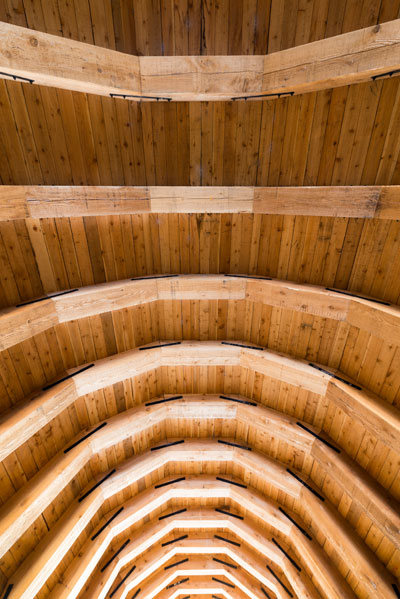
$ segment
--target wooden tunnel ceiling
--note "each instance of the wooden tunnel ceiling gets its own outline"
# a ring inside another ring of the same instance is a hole
[[[340,85],[337,73],[306,93],[258,101],[201,101],[133,102],[67,85],[21,83],[0,73],[0,599],[165,599],[194,597],[246,599],[399,599],[400,588],[400,76],[366,77]],[[390,54],[394,71],[400,67],[400,1],[374,0],[0,0],[0,31],[23,37],[41,33],[56,36],[68,59],[72,40],[137,57],[266,56],[378,25],[370,36],[389,23],[393,47],[368,69],[379,69]],[[8,71],[6,37],[0,40],[0,71]],[[345,65],[357,74],[359,57],[354,53]]]

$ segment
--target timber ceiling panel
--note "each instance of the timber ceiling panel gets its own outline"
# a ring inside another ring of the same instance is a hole
[[[400,184],[398,127],[400,120],[400,79],[394,78],[263,102],[191,103],[138,103],[0,80],[0,136],[4,150],[0,166],[2,184],[175,185],[346,185]]]
[[[245,2],[241,0],[197,0],[181,2],[170,0],[58,0],[49,6],[48,0],[0,0],[0,20],[21,26],[136,55],[193,55],[266,54],[392,20],[400,16],[400,0],[337,0],[333,3],[326,0],[252,0]]]
[[[398,304],[400,296],[400,221],[322,217],[234,214],[153,214],[47,219],[31,219],[0,222],[0,257],[2,266],[0,276],[0,305],[4,307],[37,297],[45,293],[133,277],[164,273],[228,273],[253,274],[350,290]]]

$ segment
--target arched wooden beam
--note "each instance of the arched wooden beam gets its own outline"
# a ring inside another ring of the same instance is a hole
[[[172,589],[173,593],[168,590],[165,590],[157,595],[156,599],[183,599],[183,597],[194,596],[200,599],[210,599],[213,595],[218,597],[216,599],[221,599],[221,596],[227,599],[244,599],[244,595],[236,588],[235,598],[221,587],[218,587],[216,582],[210,581],[204,577],[202,578],[198,577],[186,585],[181,585],[175,589],[177,590]]]
[[[0,459],[3,459],[79,398],[89,393],[162,366],[234,366],[248,369],[308,390],[327,398],[376,437],[400,454],[400,421],[397,409],[380,398],[350,382],[323,367],[313,366],[304,361],[255,346],[251,347],[240,342],[210,341],[179,341],[154,343],[100,360],[89,365],[66,371],[71,378],[56,382],[37,395],[5,413],[0,421]]]
[[[233,550],[226,546],[219,540],[212,538],[196,538],[191,542],[183,541],[164,547],[157,544],[143,554],[134,558],[135,570],[129,578],[123,583],[114,596],[114,599],[125,599],[128,595],[130,590],[138,586],[145,586],[149,578],[158,572],[162,574],[165,566],[181,560],[182,556],[189,557],[189,562],[184,567],[190,567],[199,558],[207,558],[207,560],[214,555],[219,559],[229,558],[237,568],[259,581],[278,596],[283,595],[276,580],[268,572],[266,565],[270,565],[267,560],[255,555],[252,551],[242,546]],[[300,596],[306,598],[320,599],[319,594],[310,595],[306,590],[306,594]],[[98,583],[94,588],[93,596],[100,599],[100,595],[96,594],[101,587]],[[178,532],[168,540],[179,538]],[[273,564],[273,569],[277,568],[277,573],[282,569]],[[214,567],[219,568],[222,564],[215,562]],[[95,575],[95,579],[101,580],[102,576]],[[286,585],[292,590],[290,580]],[[174,572],[176,568],[170,568],[170,573]],[[109,577],[103,572],[104,580]],[[131,560],[130,566],[134,565]],[[167,569],[164,574],[168,573]],[[188,532],[190,538],[190,530]]]
[[[151,599],[164,590],[170,584],[177,579],[206,575],[210,577],[225,578],[251,598],[261,599],[260,584],[272,592],[280,599],[287,599],[287,596],[273,577],[260,562],[252,561],[250,557],[246,556],[250,561],[241,560],[237,558],[234,563],[242,567],[233,569],[214,561],[211,557],[204,555],[192,556],[189,561],[170,570],[164,571],[162,566],[169,561],[161,556],[161,551],[157,550],[149,553],[149,563],[145,569],[150,573],[142,572],[140,563],[130,579],[116,592],[115,599],[127,599],[133,590],[140,587],[147,599]],[[247,570],[243,568],[247,565]]]
[[[183,599],[189,595],[190,597],[195,596],[200,599],[210,599],[212,595],[216,595],[218,599],[224,598],[227,599],[248,599],[239,589],[235,589],[235,595],[233,595],[223,588],[223,585],[219,586],[217,582],[211,580],[207,577],[196,577],[187,583],[179,586],[175,589],[166,590],[166,589],[157,595],[155,599]],[[265,599],[264,594],[261,599]],[[140,599],[138,595],[137,599]],[[271,599],[275,599],[272,596]]]
[[[0,190],[0,221],[29,218],[56,218],[90,216],[159,213],[231,213],[278,214],[356,218],[400,219],[400,185],[361,186],[263,187],[156,186],[136,187],[130,186],[13,186],[1,185]]]
[[[155,510],[166,509],[168,502],[178,499],[198,499],[211,498],[231,501],[239,512],[244,510],[249,514],[256,517],[288,539],[296,548],[301,563],[305,562],[330,599],[356,598],[317,542],[307,538],[295,524],[290,511],[285,508],[286,515],[279,510],[278,504],[262,496],[254,490],[227,484],[212,477],[202,476],[187,476],[178,482],[163,479],[159,481],[160,486],[144,491],[124,505],[124,515],[118,515],[115,521],[116,533],[123,531],[120,523],[123,519],[124,526],[131,526],[140,522]],[[105,500],[112,496],[115,491],[102,484],[81,502],[75,502],[59,520],[25,561],[10,581],[14,586],[18,599],[28,599],[41,588],[70,547],[83,531]],[[81,557],[85,563],[80,565],[90,568],[91,554]],[[73,570],[72,576],[76,578],[83,574]],[[105,524],[106,518],[102,518],[101,524]],[[108,530],[103,536],[108,536]]]
[[[0,21],[0,78],[17,76],[36,84],[108,96],[112,94],[131,96],[131,100],[161,99],[179,101],[222,101],[262,94],[283,94],[303,93],[361,82],[396,71],[400,63],[400,47],[399,20],[394,20],[270,54],[254,56],[135,56],[11,24]]]
[[[140,532],[116,558],[110,571],[98,574],[95,590],[92,583],[85,586],[88,576],[97,568],[100,561],[102,561],[114,538],[127,528],[125,521],[129,521],[129,515],[124,521],[124,512],[116,522],[112,521],[102,535],[93,540],[89,539],[81,548],[79,559],[73,561],[63,576],[62,583],[57,584],[48,599],[75,599],[79,594],[80,599],[94,595],[98,599],[105,599],[110,590],[116,586],[115,579],[132,561],[152,547],[160,545],[161,541],[178,529],[191,531],[201,529],[213,530],[222,528],[238,538],[247,547],[263,556],[285,572],[292,586],[304,599],[320,597],[304,571],[298,572],[285,555],[274,543],[263,535],[246,518],[246,522],[221,514],[209,509],[189,509],[183,514],[178,514],[170,517],[171,509],[163,515],[169,517],[162,520],[156,519],[140,527]],[[198,544],[197,539],[180,541],[173,544],[173,549],[178,553],[194,551]],[[214,553],[222,552],[232,557],[238,548],[223,541],[212,545]],[[203,551],[209,553],[208,547]]]
[[[204,572],[198,572],[196,576],[192,576],[188,581],[178,586],[171,589],[163,589],[155,595],[153,599],[165,598],[172,599],[184,599],[193,595],[197,597],[205,595],[206,599],[211,599],[213,594],[219,598],[222,596],[227,599],[250,599],[249,594],[237,586],[233,589],[213,579],[212,575],[204,575]],[[256,599],[265,599],[265,595],[261,590],[261,585],[257,584],[252,590]],[[225,582],[231,582],[226,576],[213,577],[221,579]],[[146,599],[146,595],[141,597],[142,593],[138,593],[137,599]],[[276,599],[276,597],[272,592],[268,591],[271,599]],[[128,598],[132,599],[137,589]],[[289,599],[288,594],[286,597],[281,599]]]
[[[72,447],[67,453],[61,452],[17,493],[15,497],[0,510],[0,521],[4,521],[4,527],[0,526],[0,540],[8,521],[15,522],[24,515],[19,506],[23,506],[23,510],[29,510],[31,506],[36,505],[41,508],[51,502],[68,482],[73,479],[89,460],[93,456],[126,439],[132,439],[168,419],[211,420],[215,419],[234,420],[247,426],[252,430],[280,439],[315,459],[318,463],[352,499],[391,542],[400,550],[400,517],[397,504],[389,498],[369,475],[343,452],[339,453],[313,435],[319,435],[320,430],[306,426],[311,433],[297,425],[307,426],[296,419],[260,405],[250,405],[227,401],[217,396],[188,396],[181,399],[163,403],[161,398],[152,401],[160,402],[150,406],[139,406],[108,419],[107,424],[91,436],[81,442],[83,434],[78,435],[65,449]],[[31,514],[30,523],[39,516],[37,511]],[[334,447],[333,442],[326,436],[326,441]],[[248,401],[245,397],[240,401]]]
[[[351,567],[363,588],[376,593],[376,597],[387,599],[393,590],[391,585],[396,581],[383,566],[369,548],[365,546],[335,508],[320,495],[316,494],[303,475],[299,479],[293,469],[295,476],[275,461],[257,452],[221,444],[214,440],[186,440],[183,444],[165,446],[157,452],[149,452],[125,462],[101,485],[111,495],[117,493],[127,485],[144,478],[169,463],[179,462],[183,465],[191,462],[202,463],[233,463],[242,468],[246,475],[262,476],[276,491],[280,491],[288,497],[300,501],[307,517],[315,528],[319,529],[340,557]],[[19,506],[21,517],[13,521],[14,513],[7,515],[7,520],[11,521],[4,535],[6,542],[10,543],[10,534],[14,535],[19,526],[26,524],[27,512],[31,523],[36,519],[37,497],[30,509]],[[44,508],[42,497],[40,511]]]
[[[178,579],[194,577],[202,577],[207,576],[211,581],[214,577],[218,579],[222,579],[233,585],[235,589],[228,589],[234,592],[238,589],[242,591],[250,599],[263,599],[263,595],[260,589],[260,581],[257,583],[251,574],[243,572],[242,569],[234,570],[222,564],[218,564],[208,557],[203,556],[196,559],[191,559],[189,563],[182,564],[172,571],[168,571],[167,573],[158,571],[139,587],[139,585],[130,587],[126,592],[118,593],[117,599],[128,599],[129,595],[138,588],[143,588],[144,597],[147,599],[152,599],[165,590],[170,590],[166,587]],[[278,599],[288,599],[276,584],[274,592]],[[265,575],[263,581],[269,579]]]
[[[0,350],[6,349],[58,324],[108,312],[145,304],[159,300],[245,300],[297,311],[339,321],[345,322],[379,338],[400,346],[400,308],[374,299],[366,299],[350,292],[340,290],[336,291],[319,286],[300,284],[281,280],[231,275],[156,275],[152,277],[124,280],[84,287],[79,289],[62,291],[57,294],[0,311]]]

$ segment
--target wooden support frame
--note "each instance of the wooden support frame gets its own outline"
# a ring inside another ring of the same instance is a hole
[[[200,539],[196,537],[178,541],[169,547],[170,557],[185,554],[206,554],[225,555],[235,562],[245,546],[247,554],[256,552],[285,572],[290,583],[297,593],[305,599],[320,599],[319,594],[304,571],[299,572],[274,544],[249,523],[222,516],[213,510],[207,508],[199,510],[188,510],[185,514],[165,521],[153,520],[140,529],[140,535],[131,542],[116,559],[112,571],[98,574],[93,582],[86,586],[82,580],[83,567],[75,565],[69,569],[73,572],[71,583],[66,575],[63,584],[57,585],[49,599],[71,599],[85,586],[85,592],[80,594],[81,599],[94,594],[97,599],[106,599],[111,589],[115,588],[117,576],[129,569],[133,561],[136,566],[135,573],[139,570],[137,559],[143,553],[147,556],[150,549],[160,545],[161,541],[171,534],[177,537],[176,529],[192,532],[205,528],[211,533],[205,538],[203,532]],[[209,535],[222,528],[241,542],[239,548]],[[82,552],[87,564],[86,552],[93,556],[90,568],[92,573],[101,561],[96,562],[97,556],[93,550],[93,544],[88,542]],[[104,546],[115,533],[115,525],[103,541]],[[274,584],[265,583],[267,587],[274,589],[275,581],[268,579]],[[244,561],[242,556],[241,566],[245,568]],[[118,530],[122,529],[120,521]],[[132,575],[128,583],[134,579]]]
[[[167,213],[236,213],[277,214],[358,218],[371,218],[395,220],[400,218],[400,186],[342,186],[258,187],[150,186],[144,187],[114,186],[13,186],[3,185],[0,189],[0,220],[11,220],[29,218],[58,218],[126,214]]]
[[[248,549],[240,549],[233,551],[223,547],[221,543],[212,538],[201,542],[201,538],[191,545],[182,543],[179,547],[175,544],[164,548],[154,547],[135,560],[136,568],[129,581],[125,582],[115,595],[115,599],[125,599],[133,588],[140,586],[145,589],[147,585],[147,579],[158,573],[161,579],[167,574],[178,576],[190,576],[193,568],[197,568],[196,562],[200,559],[206,559],[206,564],[214,576],[223,575],[226,570],[222,564],[210,561],[210,555],[219,555],[220,559],[229,558],[237,568],[234,574],[239,571],[249,574],[249,579],[257,579],[280,598],[282,594],[276,582],[266,569],[260,558],[251,553]],[[174,570],[162,572],[170,560],[177,561],[184,556],[191,556],[188,563],[178,566]],[[311,595],[307,593],[303,599],[317,599],[317,594]]]
[[[203,556],[199,556],[190,560],[189,564],[184,564],[167,573],[160,571],[156,572],[145,581],[134,585],[135,577],[131,584],[125,586],[122,592],[117,592],[116,599],[127,599],[131,591],[138,587],[142,589],[145,594],[146,599],[152,599],[174,582],[178,578],[202,577],[207,576],[213,580],[225,579],[227,583],[235,586],[235,592],[238,588],[250,599],[262,599],[262,594],[255,578],[255,572],[257,572],[259,577],[259,581],[276,595],[277,599],[287,599],[284,593],[279,586],[266,569],[264,574],[261,568],[252,568],[247,572],[242,569],[233,570],[224,565],[215,563],[210,557]]]
[[[400,66],[400,36],[399,19],[329,38],[264,56],[176,56],[138,57],[5,23],[0,23],[0,70],[26,82],[103,95],[132,95],[135,100],[144,99],[186,101],[228,100],[262,94],[297,94],[361,82],[398,70]]]
[[[210,498],[221,499],[225,502],[229,499],[239,511],[243,509],[265,522],[267,526],[279,532],[293,542],[301,563],[303,559],[326,592],[328,599],[356,599],[347,584],[334,568],[318,543],[309,541],[279,509],[277,504],[254,491],[227,484],[206,476],[195,477],[186,475],[185,480],[145,491],[124,505],[124,514],[123,519],[126,527],[138,522],[158,508],[162,507],[166,509],[167,503],[174,499],[191,498]],[[23,599],[28,588],[28,597],[32,589],[40,587],[41,582],[34,579],[39,575],[43,581],[52,571],[52,564],[60,560],[67,549],[65,543],[69,546],[77,538],[106,497],[102,488],[96,491],[85,500],[85,505],[77,504],[73,505],[44,540],[40,543],[40,550],[28,558],[11,580],[14,584],[14,591]],[[78,564],[78,570],[75,569],[76,563],[72,564],[68,574],[69,584],[76,585],[86,568],[91,572],[91,561],[93,553],[85,554]],[[64,599],[62,589],[55,587],[53,599]],[[122,514],[115,520],[116,533],[120,533]],[[102,534],[108,537],[108,530]],[[120,564],[125,562],[122,555]],[[182,518],[175,522],[185,522]]]
[[[315,491],[303,475],[299,477],[283,467],[277,462],[257,452],[220,444],[214,440],[194,440],[190,439],[179,445],[168,445],[156,452],[148,452],[140,456],[128,460],[113,473],[111,478],[104,478],[102,484],[97,487],[105,499],[119,492],[127,486],[153,473],[153,477],[166,464],[179,462],[184,465],[194,461],[198,463],[233,463],[243,469],[244,474],[262,476],[276,491],[280,491],[288,498],[300,500],[307,518],[325,537],[331,546],[356,574],[359,582],[368,592],[375,592],[378,598],[387,599],[391,591],[392,577],[367,546],[358,539],[349,525],[331,504]],[[22,504],[18,505],[3,518],[4,533],[2,538],[6,544],[12,544],[10,536],[20,533],[21,527],[26,526],[27,516],[32,523],[39,514],[35,515],[34,510],[40,504],[39,511],[45,508],[43,491],[39,494],[29,495],[30,506]],[[87,505],[86,500],[92,496],[92,491],[90,495],[84,494],[80,500],[82,507]],[[42,585],[28,589],[30,593],[38,591]],[[28,599],[29,595],[25,595],[20,592],[17,599]],[[84,523],[90,515],[90,508],[87,515],[81,515]],[[15,510],[21,512],[21,518],[16,518]],[[71,544],[72,540],[70,536],[67,541]]]
[[[306,389],[329,399],[395,451],[400,452],[400,423],[397,409],[380,398],[352,383],[347,384],[341,375],[337,380],[335,373],[321,368],[316,368],[306,362],[268,350],[258,351],[256,347],[244,346],[241,342],[195,341],[182,341],[143,346],[153,348],[143,352],[140,348],[121,353],[98,361],[89,369],[80,368],[67,371],[72,377],[57,383],[5,413],[0,422],[0,459],[3,459],[79,398],[89,393],[106,387],[161,366],[172,366],[176,365],[229,366],[242,367]]]
[[[295,283],[282,280],[232,275],[174,275],[170,274],[123,280],[64,291],[25,304],[0,311],[0,350],[4,350],[61,323],[157,301],[186,300],[245,300],[314,315],[347,323],[379,338],[400,345],[400,308],[372,298],[358,297],[350,292],[340,290],[336,291],[318,286]]]
[[[80,433],[67,449],[67,453],[63,452],[59,454],[30,482],[18,493],[19,501],[25,509],[35,501],[42,506],[45,501],[51,501],[68,481],[74,478],[91,457],[126,439],[132,439],[168,419],[208,420],[213,419],[234,420],[263,435],[280,439],[315,459],[321,468],[328,473],[359,506],[390,541],[400,549],[400,518],[394,505],[370,476],[343,452],[339,454],[328,445],[323,443],[303,428],[299,427],[296,419],[260,405],[248,405],[228,402],[217,396],[195,396],[188,395],[179,400],[146,407],[140,406],[109,419],[106,427],[97,431],[95,435],[80,442],[84,435]],[[322,431],[301,423],[310,431],[317,435]],[[11,509],[8,505],[2,510],[10,515]],[[41,488],[45,495],[37,495]],[[328,442],[334,447],[333,442],[324,436]],[[54,472],[60,473],[54,477]]]

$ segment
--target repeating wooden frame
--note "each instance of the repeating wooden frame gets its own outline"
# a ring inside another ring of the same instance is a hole
[[[220,444],[215,440],[194,440],[190,439],[181,444],[175,445],[167,444],[155,452],[150,451],[123,463],[100,486],[104,498],[115,494],[130,484],[151,474],[155,476],[159,469],[167,464],[177,462],[188,464],[192,462],[201,463],[234,463],[242,468],[247,475],[261,476],[275,489],[294,499],[300,499],[308,518],[314,527],[320,530],[338,554],[349,564],[363,586],[377,593],[377,597],[387,598],[392,590],[391,585],[395,582],[373,553],[358,539],[348,524],[332,505],[321,495],[315,492],[310,483],[292,469],[288,470],[277,462],[257,452],[230,445]],[[47,484],[50,480],[43,480],[43,470],[35,484],[27,484],[24,490],[24,500],[20,497],[15,510],[10,509],[3,520],[5,544],[11,542],[10,535],[21,533],[24,526],[33,522],[49,501]],[[30,567],[28,571],[28,580],[34,571],[39,574],[33,584],[43,585],[44,567]],[[18,599],[26,599],[40,589],[28,585],[29,591],[27,596],[19,589],[17,595]],[[69,531],[63,547],[64,552],[72,545],[73,537]],[[87,513],[81,517],[81,526],[90,519],[91,511],[89,507]],[[55,465],[51,461],[46,469],[53,475],[57,471]],[[46,560],[47,568],[55,558],[56,552],[52,552]],[[65,465],[61,469],[61,478],[68,477],[68,469]],[[77,503],[84,507],[92,494]],[[43,560],[45,552],[41,550],[39,559]],[[57,537],[57,544],[62,546],[62,539]],[[16,511],[21,513],[20,518],[16,518]],[[54,484],[51,492],[55,493]]]
[[[290,519],[279,510],[278,505],[250,488],[245,489],[236,485],[229,485],[212,477],[200,476],[186,476],[185,480],[179,482],[160,480],[161,487],[151,488],[124,504],[124,512],[117,517],[114,522],[115,533],[119,534],[126,527],[139,522],[154,510],[167,505],[170,500],[176,498],[210,498],[230,500],[238,510],[244,510],[264,521],[267,525],[290,539],[298,550],[300,564],[307,563],[330,599],[343,599],[343,597],[355,597],[345,582],[332,566],[320,546],[314,541],[309,540]],[[72,506],[62,519],[43,541],[36,555],[31,555],[12,579],[13,591],[19,598],[28,597],[40,587],[44,578],[51,574],[52,566],[48,559],[62,559],[63,554],[79,535],[102,503],[110,492],[103,486],[97,489],[81,504]],[[92,571],[92,561],[103,541],[109,534],[109,528],[102,532],[103,537],[97,539],[78,561],[73,562],[64,577],[66,582],[56,587],[51,599],[60,599],[65,597],[65,587],[73,594]],[[117,571],[125,562],[126,549],[116,564]],[[225,526],[232,529],[233,524],[228,521]],[[177,519],[175,522],[184,524],[184,519]],[[206,521],[202,519],[202,524],[206,527]],[[238,482],[233,476],[229,478]],[[101,546],[100,553],[105,550]]]

